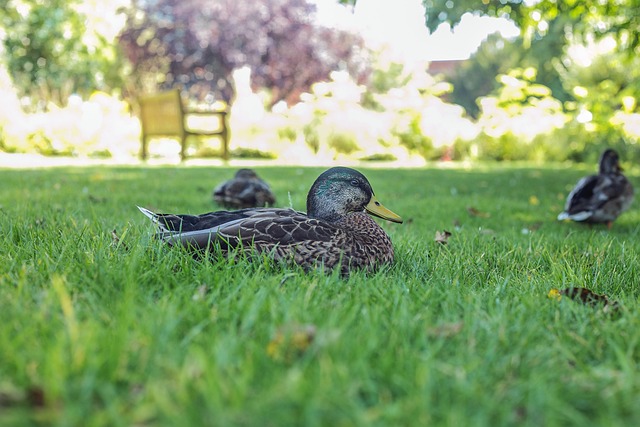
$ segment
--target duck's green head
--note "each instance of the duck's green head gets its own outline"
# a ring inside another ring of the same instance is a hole
[[[616,151],[612,149],[606,149],[602,154],[599,161],[599,174],[610,174],[621,173],[622,169],[619,164],[619,157]]]
[[[329,222],[335,222],[349,213],[366,211],[371,214],[396,223],[402,223],[401,217],[383,206],[376,198],[370,184],[364,175],[354,169],[343,167],[334,167],[321,174],[313,184],[307,196],[307,213],[309,217],[325,220]]]

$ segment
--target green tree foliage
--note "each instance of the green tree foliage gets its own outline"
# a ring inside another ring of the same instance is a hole
[[[572,44],[581,44],[608,36],[613,37],[618,44],[619,62],[630,66],[635,57],[632,52],[638,47],[640,34],[640,15],[637,11],[640,5],[637,0],[622,0],[615,2],[590,2],[543,0],[536,2],[524,2],[520,0],[506,0],[498,2],[456,2],[445,0],[424,0],[427,27],[433,31],[442,23],[457,24],[465,13],[478,13],[498,17],[507,17],[515,22],[522,30],[522,35],[519,45],[524,49],[517,65],[523,67],[534,66],[538,71],[538,82],[550,87],[555,97],[563,101],[571,100],[573,91],[562,78],[573,64],[566,60],[567,47]]]
[[[119,71],[120,65],[115,49],[110,42],[87,26],[87,16],[78,10],[79,0],[9,0],[0,11],[0,27],[4,28],[4,45],[8,70],[21,96],[27,96],[31,101],[34,108],[43,109],[51,102],[60,105],[65,105],[70,94],[75,93],[86,95],[96,89],[109,89],[120,85]]]
[[[451,101],[462,106],[470,116],[477,118],[480,111],[477,99],[490,94],[499,88],[498,81],[494,78],[499,74],[505,74],[510,69],[516,66],[521,58],[520,49],[514,48],[513,42],[505,39],[497,33],[488,37],[471,59],[462,63],[448,79],[454,87],[450,96]]]
[[[433,31],[444,21],[453,25],[457,24],[465,13],[478,13],[498,17],[508,17],[520,27],[526,44],[537,38],[552,37],[558,34],[551,30],[554,21],[558,21],[567,35],[578,37],[593,35],[597,37],[612,35],[621,43],[633,48],[640,44],[640,15],[638,11],[638,0],[601,1],[591,2],[571,0],[548,0],[532,1],[512,0],[468,2],[445,0],[423,0],[426,10],[425,22],[428,28]]]
[[[312,21],[316,6],[306,0],[274,0],[257,3],[253,0],[220,0],[213,2],[205,0],[137,0],[119,41],[131,62],[139,90],[155,90],[157,86],[166,87],[180,85],[189,89],[194,96],[201,97],[211,93],[228,102],[233,96],[232,73],[234,69],[247,65],[252,69],[252,85],[270,89],[273,103],[283,100],[293,102],[315,82],[328,79],[329,73],[337,69],[346,69],[357,78],[365,78],[367,70],[359,55],[363,45],[359,37],[343,31],[319,26]]]
[[[586,127],[591,133],[589,143],[601,147],[599,151],[606,146],[616,148],[624,158],[638,157],[637,146],[632,147],[627,143],[638,143],[637,136],[631,139],[624,132],[621,120],[625,114],[630,114],[638,111],[638,100],[640,93],[640,58],[628,56],[626,50],[619,45],[599,53],[587,62],[581,62],[570,53],[563,61],[568,65],[561,71],[561,79],[567,90],[572,91],[575,101],[568,104],[578,118],[586,122]],[[584,141],[573,141],[573,144],[584,144]],[[594,45],[587,49],[597,49]]]
[[[562,70],[562,82],[566,85],[566,89],[572,91],[579,105],[592,113],[596,122],[600,119],[607,119],[613,116],[615,112],[621,110],[636,110],[636,104],[635,98],[640,92],[640,57],[627,58],[626,53],[617,47],[594,56],[588,63],[581,63],[570,55],[566,57],[565,62],[568,66]]]
[[[571,90],[567,90],[561,79],[561,74],[564,68],[561,59],[564,48],[558,37],[548,37],[534,40],[529,49],[523,49],[523,43],[522,38],[509,40],[496,33],[489,36],[470,60],[464,62],[449,79],[454,87],[451,97],[452,101],[463,106],[472,117],[477,117],[479,110],[476,100],[480,97],[488,95],[498,88],[495,76],[499,74],[505,74],[513,68],[522,67],[533,67],[537,69],[537,82],[550,88],[554,97],[564,102],[572,99]]]
[[[424,0],[427,27],[433,30],[444,21],[454,26],[465,13],[471,13],[510,18],[521,28],[521,39],[515,42],[522,54],[511,54],[506,44],[500,49],[496,49],[495,40],[491,40],[460,71],[454,78],[454,98],[473,113],[475,107],[471,105],[471,98],[488,88],[477,76],[486,71],[485,77],[498,68],[502,73],[505,67],[534,67],[539,71],[536,81],[550,88],[554,98],[564,102],[564,111],[573,114],[573,120],[553,135],[558,145],[565,144],[570,152],[566,157],[576,160],[593,160],[605,146],[615,147],[627,158],[637,157],[633,146],[638,143],[637,132],[631,132],[640,97],[637,51],[640,46],[640,3],[636,0],[593,2],[543,0],[536,2],[523,2],[519,0],[506,0],[498,2],[458,2],[443,0]],[[572,52],[581,47],[583,51],[582,58]],[[602,49],[602,45],[608,45],[609,49]]]

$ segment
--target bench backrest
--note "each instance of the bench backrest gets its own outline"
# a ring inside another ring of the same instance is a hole
[[[144,135],[149,136],[181,135],[185,132],[184,115],[180,92],[178,88],[160,94],[139,98],[141,124]]]

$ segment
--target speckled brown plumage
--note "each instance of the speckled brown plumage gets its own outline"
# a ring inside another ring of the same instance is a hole
[[[233,178],[218,185],[213,192],[213,198],[215,202],[228,209],[239,209],[257,207],[274,206],[276,199],[268,184],[263,180],[251,169],[242,168],[238,170]]]
[[[186,215],[156,214],[140,207],[142,212],[158,224],[161,230],[158,236],[171,244],[177,243],[197,249],[203,249],[211,245],[220,247],[223,253],[238,248],[248,253],[265,253],[277,260],[293,262],[306,269],[321,268],[330,271],[339,266],[342,275],[354,269],[374,271],[382,265],[392,263],[394,258],[392,242],[386,233],[365,211],[394,222],[401,222],[400,217],[382,206],[375,197],[369,183],[362,174],[350,168],[332,168],[321,175],[312,186],[307,199],[308,214],[289,209],[260,208],[212,212],[200,215]]]

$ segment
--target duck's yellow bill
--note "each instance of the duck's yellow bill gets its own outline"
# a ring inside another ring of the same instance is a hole
[[[365,206],[365,210],[371,214],[386,220],[398,223],[402,223],[403,222],[402,218],[390,210],[385,207],[379,202],[375,196],[372,196],[370,202]]]

